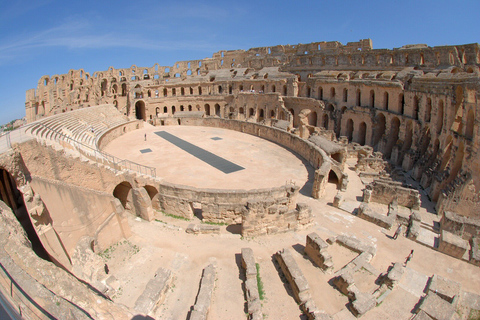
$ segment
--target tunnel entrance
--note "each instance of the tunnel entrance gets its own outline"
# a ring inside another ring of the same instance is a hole
[[[32,248],[36,255],[45,260],[50,261],[49,256],[42,244],[38,236],[29,216],[21,193],[17,188],[15,181],[11,174],[3,168],[0,168],[0,200],[4,202],[9,207],[10,207],[26,233],[28,238],[32,245]]]

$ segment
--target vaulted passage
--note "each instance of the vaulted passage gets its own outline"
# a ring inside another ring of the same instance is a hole
[[[0,200],[4,202],[7,206],[11,208],[20,223],[25,231],[35,253],[41,258],[50,261],[49,257],[41,242],[31,221],[24,202],[23,197],[19,190],[17,189],[15,181],[8,171],[0,168]]]
[[[146,116],[145,103],[142,101],[137,101],[135,105],[135,109],[136,119],[142,120],[146,120]]]

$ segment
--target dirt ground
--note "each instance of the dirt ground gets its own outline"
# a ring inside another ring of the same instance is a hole
[[[151,316],[156,319],[188,319],[188,314],[195,301],[203,268],[212,263],[216,264],[216,282],[208,319],[246,319],[246,305],[243,285],[244,275],[241,266],[240,248],[251,247],[260,268],[260,275],[264,286],[265,298],[262,303],[264,319],[305,319],[294,299],[290,287],[283,279],[281,272],[274,262],[273,255],[283,248],[289,248],[293,256],[309,283],[312,297],[317,307],[334,316],[334,319],[355,319],[347,307],[348,299],[330,284],[334,274],[326,274],[314,265],[303,253],[307,233],[316,232],[324,240],[332,236],[343,234],[354,236],[377,247],[377,254],[370,263],[378,272],[386,272],[393,262],[403,262],[413,248],[415,253],[399,286],[378,306],[366,314],[362,319],[409,319],[425,288],[428,278],[435,274],[460,282],[463,290],[480,293],[480,268],[438,252],[400,236],[396,241],[389,237],[395,230],[387,231],[348,212],[335,208],[331,204],[337,191],[335,184],[328,184],[325,196],[319,201],[308,196],[310,186],[307,182],[297,200],[310,205],[315,216],[315,224],[308,229],[282,234],[245,239],[233,228],[222,227],[220,235],[199,235],[187,234],[185,230],[189,223],[200,223],[200,220],[186,221],[167,216],[160,212],[156,212],[156,221],[148,222],[129,214],[129,222],[133,235],[126,241],[116,246],[107,260],[111,273],[117,280],[118,291],[112,299],[131,308],[159,267],[170,269],[175,277],[165,299],[154,311]],[[348,169],[349,183],[344,202],[354,207],[362,195],[363,184],[355,172]],[[354,252],[335,244],[327,248],[334,261],[334,271],[339,270],[356,256]],[[362,290],[372,290],[377,287],[371,282],[376,280],[369,272],[355,273],[355,278]],[[421,213],[433,220],[438,219],[432,212],[432,205],[426,199]],[[355,163],[349,163],[350,168]]]

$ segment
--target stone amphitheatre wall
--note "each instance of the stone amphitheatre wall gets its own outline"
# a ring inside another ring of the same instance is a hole
[[[438,202],[437,210],[440,214],[447,210],[468,216],[478,216],[480,181],[480,159],[478,155],[480,106],[479,102],[480,48],[479,44],[432,47],[425,45],[408,45],[393,49],[373,49],[370,39],[344,44],[337,42],[317,42],[306,44],[254,48],[246,50],[219,51],[208,59],[177,62],[172,66],[164,67],[157,64],[151,67],[111,68],[90,74],[81,69],[61,75],[45,76],[40,79],[37,88],[27,91],[26,111],[28,122],[53,114],[104,103],[114,104],[120,112],[130,117],[155,122],[169,122],[171,116],[180,111],[203,111],[207,117],[217,117],[269,124],[274,120],[285,120],[291,122],[292,132],[304,138],[321,129],[332,133],[334,140],[344,136],[348,141],[370,146],[383,153],[385,159],[407,171],[426,189],[432,199]]]

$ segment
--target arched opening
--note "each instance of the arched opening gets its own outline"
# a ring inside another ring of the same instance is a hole
[[[388,158],[390,158],[393,148],[397,142],[399,137],[400,121],[397,117],[394,117],[391,121],[391,123],[389,137],[386,149],[385,156]]]
[[[287,96],[287,87],[285,84],[283,87],[283,95],[286,96]]]
[[[437,130],[437,134],[440,134],[443,128],[444,109],[444,105],[443,100],[440,100],[438,105],[437,120],[437,125],[436,123]]]
[[[384,108],[385,110],[389,110],[389,96],[388,92],[385,92],[384,95]]]
[[[144,187],[148,194],[151,200],[152,204],[152,206],[154,209],[161,210],[157,195],[159,194],[157,189],[154,186],[146,185]]]
[[[163,112],[165,114],[169,113],[168,112],[168,108],[165,106],[164,105]]]
[[[306,96],[309,97],[310,97],[311,93],[311,89],[308,85],[307,87],[307,91]]]
[[[157,118],[159,116],[160,112],[160,108],[158,107],[154,110],[157,110],[155,111]]]
[[[424,121],[426,122],[430,122],[431,118],[432,101],[431,98],[427,98],[426,106],[425,111]]]
[[[401,114],[403,115],[405,111],[405,100],[404,95],[403,93],[399,95],[399,100],[398,98],[399,105],[399,109]]]
[[[132,207],[131,208],[132,198],[132,186],[129,182],[125,181],[117,185],[113,191],[113,196],[118,199],[119,199],[122,204],[122,205],[126,210],[130,210]]]
[[[317,113],[314,111],[313,111],[308,114],[308,124],[312,126],[317,126]]]
[[[248,116],[251,117],[255,116],[254,115],[254,109],[253,108],[249,108],[248,112]]]
[[[374,90],[371,90],[370,93],[370,107],[374,108],[375,106],[375,94]]]
[[[135,109],[136,119],[142,120],[146,120],[146,115],[145,104],[144,102],[140,100],[135,103]]]
[[[210,116],[210,106],[209,104],[205,104],[204,108],[205,114],[205,115]]]
[[[264,120],[265,114],[264,116],[264,111],[265,110],[261,109],[260,108],[259,113],[258,121],[260,121]]]
[[[474,131],[474,123],[475,117],[474,112],[471,108],[468,112],[467,119],[465,134],[465,137],[468,139],[473,139]]]
[[[351,142],[353,139],[354,123],[352,119],[348,119],[347,124],[347,137],[349,142]]]
[[[363,146],[366,142],[366,135],[367,127],[365,122],[361,122],[360,126],[359,127],[358,143]]]
[[[330,96],[333,101],[335,99],[336,91],[334,87],[332,87],[331,90]]]
[[[329,121],[329,117],[328,114],[325,113],[323,116],[322,124],[324,128],[328,130]]]
[[[348,100],[348,89],[346,88],[344,88],[343,93],[343,102],[347,102]]]
[[[221,109],[219,104],[215,104],[215,115],[219,117],[221,117]]]
[[[174,115],[175,114],[176,110],[175,106],[172,106],[172,115]]]
[[[122,85],[122,94],[120,95],[125,96],[126,96],[127,88],[126,90],[126,85],[124,82]]]
[[[275,93],[276,91],[276,86],[274,85],[272,85],[271,92]]]
[[[271,110],[270,114],[270,118],[274,119],[275,117],[275,110]]]
[[[419,98],[416,96],[414,96],[413,103],[413,118],[416,120],[418,120],[419,116]]]
[[[356,96],[356,106],[361,106],[361,90],[359,89],[357,89]]]
[[[374,130],[373,147],[375,148],[381,140],[386,130],[386,119],[384,115],[379,113],[376,117],[376,121],[373,132]]]
[[[413,130],[412,121],[408,121],[406,127],[404,143],[402,149],[403,152],[407,151],[411,148],[412,144],[413,136]]]
[[[190,105],[188,105],[188,111],[192,111],[192,106]]]
[[[318,90],[318,98],[319,100],[323,100],[323,87],[319,87]]]
[[[0,200],[4,202],[10,208],[25,231],[29,240],[36,255],[45,260],[50,260],[49,256],[43,246],[33,225],[24,202],[23,196],[18,189],[15,181],[12,175],[6,170],[0,167]],[[49,216],[44,218],[48,220],[43,223],[51,225],[52,221],[47,221],[52,219]]]
[[[334,184],[338,187],[340,180],[336,173],[332,170],[331,169],[328,175],[328,183],[330,183]]]

